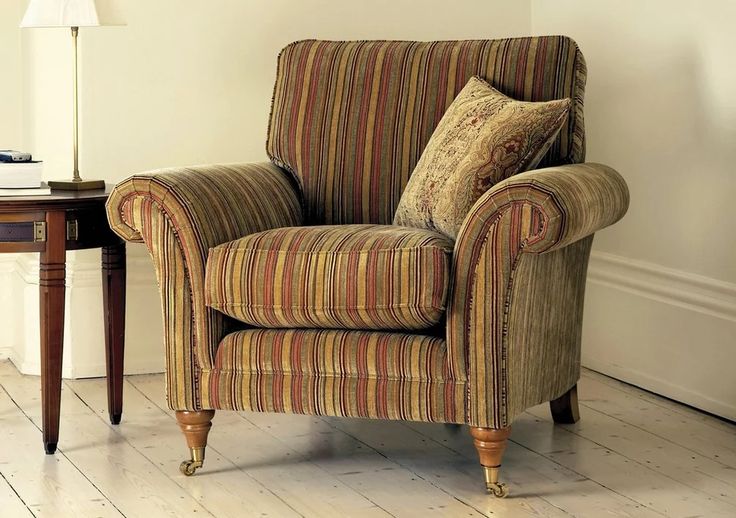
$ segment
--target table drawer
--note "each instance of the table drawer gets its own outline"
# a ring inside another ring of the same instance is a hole
[[[68,210],[66,213],[66,250],[76,250],[90,248],[98,248],[102,246],[108,246],[121,243],[121,239],[111,230],[107,222],[106,213],[103,206],[95,209]]]
[[[46,240],[46,226],[45,222],[14,222],[12,223],[0,223],[0,242],[12,243],[23,242],[42,242]]]
[[[39,252],[45,249],[47,237],[45,212],[22,212],[13,214],[0,214],[0,252]]]

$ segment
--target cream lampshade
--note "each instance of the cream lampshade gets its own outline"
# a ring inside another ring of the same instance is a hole
[[[30,0],[29,4],[20,26],[24,28],[94,27],[112,25],[125,25],[113,1],[109,0]]]
[[[30,0],[28,7],[20,25],[23,28],[71,28],[73,47],[73,160],[74,167],[72,180],[66,181],[48,181],[49,185],[52,189],[69,190],[77,190],[100,189],[106,187],[103,180],[83,180],[79,174],[78,159],[79,140],[78,123],[78,100],[77,43],[79,27],[95,27],[105,25],[124,25],[123,21],[112,0]]]

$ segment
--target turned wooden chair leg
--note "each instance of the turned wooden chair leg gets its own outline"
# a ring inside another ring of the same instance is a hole
[[[550,408],[554,422],[560,424],[573,424],[580,420],[577,393],[577,386],[575,385],[563,395],[554,400],[550,401]]]
[[[204,461],[207,442],[207,437],[210,430],[215,412],[214,410],[205,410],[201,411],[176,411],[176,417],[179,425],[185,436],[192,458],[188,461],[183,461],[180,466],[180,470],[184,475],[189,476],[193,475],[198,468],[202,467]]]
[[[470,432],[479,455],[481,466],[483,467],[486,486],[487,490],[495,496],[502,498],[508,496],[508,489],[505,484],[499,483],[498,476],[503,454],[506,448],[507,442],[511,432],[511,427],[507,427],[498,429],[475,427],[470,427]]]

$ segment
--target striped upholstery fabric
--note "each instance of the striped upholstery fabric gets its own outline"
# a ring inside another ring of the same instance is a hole
[[[586,69],[582,55],[573,40],[560,36],[498,40],[420,42],[398,41],[362,41],[358,42],[302,41],[289,45],[280,54],[266,151],[274,162],[292,172],[301,184],[305,202],[306,220],[309,224],[390,223],[406,183],[431,135],[448,106],[472,76],[478,75],[508,96],[524,101],[543,101],[568,98],[574,100],[570,116],[541,166],[581,162],[584,158],[583,97]]]
[[[593,232],[614,223],[626,213],[629,199],[626,183],[614,170],[600,164],[578,164],[523,173],[497,184],[478,201],[458,236],[453,263],[453,293],[449,303],[447,325],[448,356],[452,373],[467,373],[470,390],[468,421],[471,425],[497,428],[508,425],[525,408],[559,396],[576,382],[579,371],[580,337],[585,275]]]
[[[560,395],[578,379],[581,318],[586,268],[593,232],[617,221],[627,211],[628,195],[624,181],[612,169],[596,164],[560,165],[584,160],[582,105],[586,66],[574,42],[561,36],[488,41],[444,42],[298,42],[281,53],[268,139],[268,152],[275,163],[171,169],[136,175],[116,186],[107,204],[111,227],[126,240],[144,242],[152,256],[161,289],[167,362],[168,403],[175,410],[225,409],[271,411],[461,423],[496,428],[507,425],[525,408]],[[526,173],[501,181],[479,198],[460,229],[455,244],[433,232],[370,225],[389,223],[409,174],[446,107],[473,74],[481,76],[507,95],[524,100],[573,99],[572,114],[543,163],[557,166]],[[281,310],[259,308],[248,315],[261,325],[394,327],[434,327],[422,336],[407,332],[325,329],[251,329],[206,305],[245,294],[257,304]],[[297,227],[307,224],[366,224],[354,227]],[[330,265],[329,273],[313,269],[321,261]],[[262,285],[254,293],[248,278]],[[297,304],[285,309],[284,298]],[[446,339],[435,336],[446,327]]]
[[[437,232],[398,226],[344,225],[284,228],[257,233],[212,249],[208,260],[205,287],[207,304],[229,316],[257,327],[276,328],[315,328],[396,330],[430,328],[439,322],[444,313],[450,275],[449,269],[454,243]]]
[[[210,404],[212,408],[425,421],[465,422],[465,381],[452,379],[448,370],[445,342],[440,338],[406,334],[358,331],[326,330],[260,330],[237,331],[225,337],[220,345],[213,369],[204,373],[204,379],[210,387]]]
[[[209,247],[269,228],[301,224],[301,210],[299,197],[285,173],[271,163],[242,165],[210,166],[162,170],[133,176],[117,185],[107,203],[108,218],[114,231],[127,240],[145,242],[154,262],[159,283],[164,319],[164,336],[167,358],[167,383],[169,404],[176,409],[198,409],[207,398],[199,392],[208,390],[198,380],[198,369],[210,367],[220,340],[229,328],[225,316],[205,306],[204,299],[205,264]]]

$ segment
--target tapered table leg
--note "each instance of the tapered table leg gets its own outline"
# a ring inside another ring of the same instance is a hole
[[[123,403],[124,342],[125,322],[126,268],[126,252],[124,243],[102,248],[102,276],[104,307],[107,381],[108,409],[110,422],[115,425],[120,423]]]
[[[66,229],[65,212],[46,212],[46,233],[48,237],[45,249],[40,255],[40,284],[41,364],[43,442],[46,454],[53,454],[56,450],[58,441],[61,392],[61,378],[63,346],[65,291]]]

